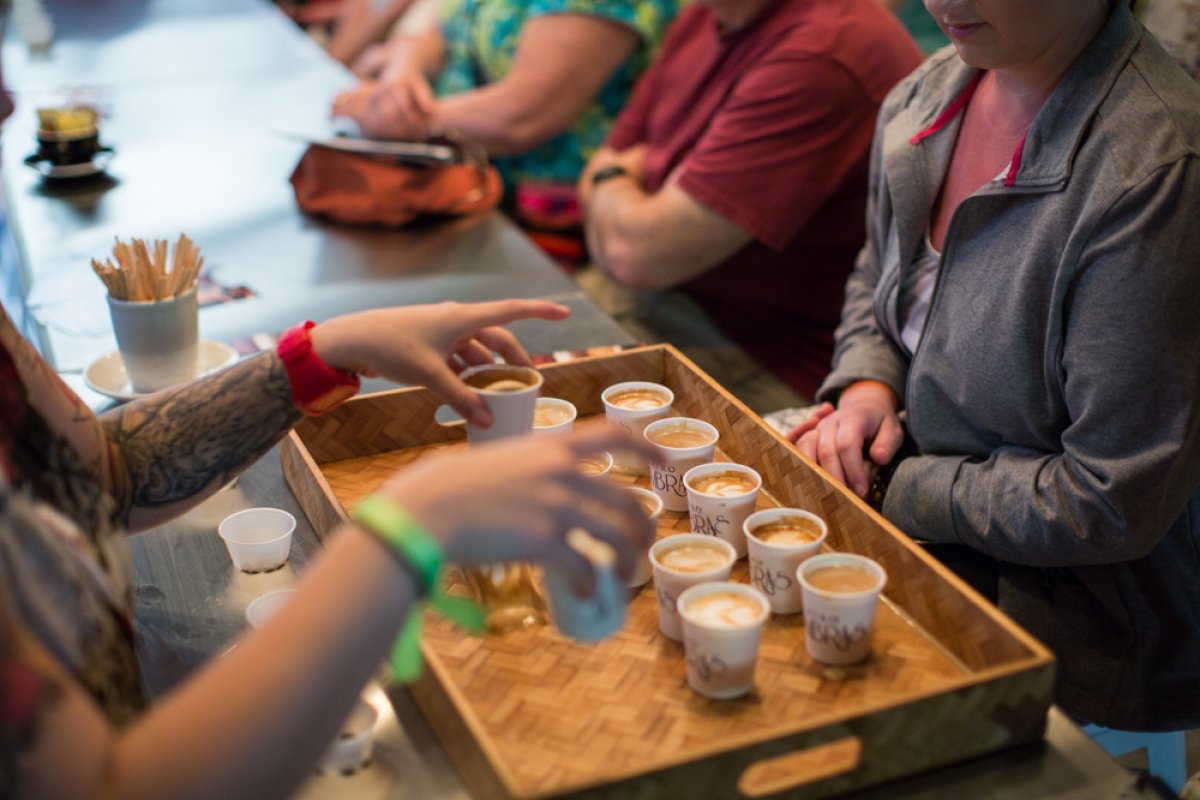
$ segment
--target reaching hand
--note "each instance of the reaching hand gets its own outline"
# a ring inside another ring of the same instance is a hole
[[[467,566],[509,561],[543,561],[563,569],[585,595],[591,591],[592,570],[587,560],[566,542],[565,534],[577,526],[611,545],[618,554],[618,572],[627,579],[634,567],[636,555],[653,540],[653,527],[631,493],[615,483],[585,475],[579,468],[581,458],[614,450],[632,450],[652,459],[654,455],[648,445],[615,428],[605,428],[567,437],[529,437],[473,446],[467,452],[418,462],[393,479],[381,490],[399,502],[442,542],[449,560]]]
[[[336,317],[312,328],[313,350],[330,365],[370,376],[381,376],[397,382],[423,385],[430,388],[473,424],[488,428],[492,420],[491,414],[478,394],[456,377],[462,367],[491,363],[496,352],[511,364],[532,365],[531,360],[512,333],[499,326],[527,318],[562,320],[570,314],[569,308],[547,301],[508,300],[471,304],[448,302],[439,304],[378,309]]]
[[[878,383],[868,381],[853,384],[842,393],[836,410],[827,404],[821,408],[808,420],[789,432],[788,437],[806,455],[816,461],[835,479],[846,484],[860,497],[865,496],[869,487],[869,471],[874,467],[889,463],[903,443],[903,430],[896,411],[896,400],[890,389]],[[870,464],[864,460],[864,451],[869,449]]]
[[[336,95],[332,115],[348,117],[355,120],[365,135],[372,138],[402,140],[423,140],[431,135],[430,123],[437,109],[437,101],[426,77],[416,70],[409,70],[383,81],[366,81],[356,88]]]

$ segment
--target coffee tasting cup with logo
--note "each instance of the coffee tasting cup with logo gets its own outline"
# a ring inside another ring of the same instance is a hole
[[[743,526],[747,544],[751,583],[768,597],[772,614],[793,614],[803,609],[803,596],[795,572],[803,561],[819,553],[828,533],[826,522],[814,513],[795,508],[780,507],[761,510],[753,513],[747,518]]]
[[[677,641],[683,640],[683,628],[677,605],[678,599],[684,590],[701,582],[728,580],[737,555],[732,545],[720,539],[695,533],[682,533],[661,538],[650,548],[650,560],[653,570],[660,631],[667,638]]]
[[[637,438],[642,437],[644,429],[652,422],[671,415],[671,405],[674,401],[674,393],[667,387],[656,383],[636,381],[617,383],[604,390],[601,397],[609,424],[622,428]],[[636,474],[646,474],[648,464],[645,459],[633,453],[623,452],[613,452],[614,460],[617,467]]]
[[[477,391],[493,415],[493,424],[487,428],[480,428],[468,422],[466,428],[469,443],[476,444],[528,434],[532,431],[537,397],[543,383],[543,376],[537,369],[507,364],[490,364],[468,368],[459,375],[460,379]]]
[[[669,417],[650,423],[642,433],[658,454],[658,462],[650,464],[650,483],[652,491],[662,499],[664,508],[669,511],[683,512],[688,510],[688,499],[683,477],[690,468],[712,461],[719,434],[715,427],[702,420],[684,417]]]
[[[734,582],[722,581],[697,584],[684,591],[678,598],[678,606],[683,622],[684,643],[688,685],[697,693],[713,699],[730,699],[745,695],[753,688],[755,667],[763,626],[770,613],[767,599],[757,588]]]
[[[828,553],[810,557],[799,566],[796,574],[802,588],[807,652],[814,660],[831,665],[853,664],[864,660],[870,656],[876,612],[880,595],[887,582],[887,576],[882,566],[870,558],[850,553]]]
[[[688,498],[688,508],[692,531],[725,540],[733,546],[739,559],[746,556],[747,548],[743,528],[744,521],[755,509],[762,479],[755,470],[743,465],[727,462],[714,462],[693,467],[684,474],[683,478]]]

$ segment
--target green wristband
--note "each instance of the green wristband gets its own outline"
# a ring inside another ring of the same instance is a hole
[[[428,599],[430,607],[459,626],[476,633],[486,630],[484,610],[471,600],[445,595],[441,585],[441,574],[444,562],[444,552],[439,542],[422,527],[404,508],[387,497],[377,494],[365,498],[352,510],[352,517],[391,549],[396,556],[418,576],[420,593]],[[421,634],[422,608],[416,607],[409,615],[392,649],[391,662],[393,677],[399,682],[411,682],[420,676],[423,667],[419,643]]]
[[[352,516],[386,544],[404,562],[415,570],[421,583],[419,589],[422,596],[429,596],[437,586],[444,560],[444,554],[439,542],[431,535],[400,505],[383,495],[375,494],[364,499],[353,509]]]

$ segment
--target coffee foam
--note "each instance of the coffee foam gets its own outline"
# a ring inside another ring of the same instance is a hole
[[[549,427],[567,422],[570,417],[569,410],[560,406],[539,405],[535,409],[534,419],[533,423],[535,427]]]
[[[650,437],[653,442],[661,446],[680,449],[700,447],[713,443],[714,439],[709,432],[686,424],[678,425],[664,426],[651,432]]]
[[[867,591],[876,587],[879,582],[877,576],[873,573],[855,566],[843,565],[835,565],[820,568],[804,573],[804,579],[812,586],[823,591],[833,593],[855,593]]]
[[[657,553],[656,557],[660,564],[674,571],[694,573],[706,572],[723,566],[731,561],[729,555],[723,550],[715,546],[710,546],[691,544],[687,544],[665,549]]]
[[[588,475],[598,475],[606,470],[609,466],[606,459],[586,457],[580,460],[579,467],[582,472]]]
[[[482,387],[484,391],[497,392],[512,392],[521,391],[529,388],[529,384],[513,379],[505,378],[497,380]]]
[[[659,391],[651,389],[626,389],[612,394],[607,397],[607,403],[622,408],[635,411],[652,410],[666,405],[670,402],[667,395]]]
[[[697,478],[691,482],[692,489],[707,495],[719,497],[731,497],[743,495],[753,491],[755,483],[751,477],[745,474],[736,472],[709,474]]]
[[[760,601],[745,595],[733,592],[713,592],[692,600],[685,609],[688,615],[694,622],[709,627],[717,627],[732,628],[745,627],[755,624],[762,615],[763,607]]]
[[[820,535],[820,530],[814,521],[801,517],[790,517],[775,520],[771,522],[756,526],[752,530],[753,535],[761,541],[779,545],[806,544],[817,540]]]

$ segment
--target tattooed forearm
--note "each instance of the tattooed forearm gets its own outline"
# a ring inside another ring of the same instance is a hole
[[[221,486],[270,449],[301,416],[293,402],[286,372],[275,353],[262,353],[213,376],[127,404],[100,417],[112,442],[125,490],[116,493],[127,515],[137,509],[153,509],[187,500],[198,502]]]

